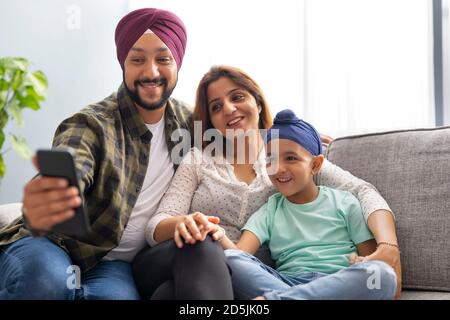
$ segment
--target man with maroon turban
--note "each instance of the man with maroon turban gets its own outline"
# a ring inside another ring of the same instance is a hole
[[[0,230],[0,299],[139,299],[139,294],[133,278],[131,263],[135,256],[146,245],[144,229],[150,216],[155,210],[173,175],[175,164],[171,157],[171,152],[176,143],[170,139],[172,132],[178,129],[191,130],[191,111],[184,103],[171,97],[177,82],[178,72],[182,64],[187,38],[184,24],[176,15],[168,11],[150,8],[133,11],[121,19],[116,28],[115,37],[117,56],[123,72],[123,82],[115,93],[101,101],[88,106],[62,122],[57,128],[53,142],[53,149],[73,149],[80,189],[69,188],[65,179],[61,179],[39,176],[27,183],[24,189],[22,217]],[[80,239],[52,231],[53,226],[74,216],[74,208],[83,204],[90,221],[91,231],[86,239]]]

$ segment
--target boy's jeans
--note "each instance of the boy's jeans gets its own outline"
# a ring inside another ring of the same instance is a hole
[[[81,279],[77,278],[71,267],[72,263],[70,258],[65,251],[46,238],[25,237],[11,244],[0,248],[0,299],[50,299],[63,300],[86,299],[140,299],[132,275],[131,265],[127,262],[121,261],[102,261],[86,273],[81,274]]]
[[[307,299],[311,300],[316,299],[322,300],[333,299],[393,299],[396,291],[396,274],[390,266],[381,261],[369,261],[356,264],[330,275],[321,273],[304,273],[298,276],[286,276],[267,266],[255,257],[245,252],[238,250],[226,250],[225,254],[232,271],[232,278],[235,297],[239,299],[251,299],[262,295],[269,300],[286,300],[291,299],[298,300]]]

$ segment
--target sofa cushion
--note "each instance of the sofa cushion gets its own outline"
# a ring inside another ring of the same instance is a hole
[[[450,144],[450,126],[441,128],[395,131],[339,138],[333,141],[328,148],[326,156],[332,162],[355,175],[373,184],[388,202],[396,217],[396,223],[401,254],[403,288],[450,291]]]
[[[0,205],[0,228],[8,224],[21,215],[21,211],[22,203],[12,203],[8,204]]]
[[[404,290],[401,294],[400,300],[450,300],[450,293],[446,292],[426,291]]]

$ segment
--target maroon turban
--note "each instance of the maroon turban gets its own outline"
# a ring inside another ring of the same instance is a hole
[[[144,8],[130,12],[120,20],[116,28],[115,35],[115,39],[117,51],[117,56],[120,64],[123,70],[125,60],[129,51],[137,40],[142,36],[148,28],[161,39],[170,50],[177,64],[177,68],[180,69],[185,51],[187,39],[185,27],[182,21],[174,14],[168,11],[152,8]]]

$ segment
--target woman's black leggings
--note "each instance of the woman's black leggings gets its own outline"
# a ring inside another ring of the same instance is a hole
[[[198,242],[194,245],[186,244],[180,250],[175,244],[173,240],[163,242],[154,247],[145,249],[138,254],[133,263],[133,271],[136,284],[142,298],[147,299],[180,299],[203,300],[213,299],[222,300],[233,299],[233,293],[230,273],[222,247],[218,242],[212,240],[209,235],[203,242]]]

